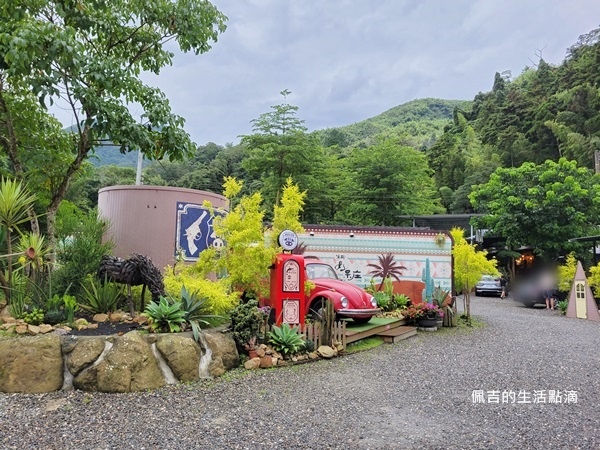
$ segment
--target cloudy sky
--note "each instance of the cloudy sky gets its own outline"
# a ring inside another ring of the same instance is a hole
[[[186,119],[186,129],[198,144],[239,142],[238,135],[251,133],[250,121],[281,101],[280,90],[287,89],[293,91],[287,100],[300,108],[298,113],[310,130],[350,124],[376,115],[398,105],[417,98],[472,99],[480,91],[490,91],[495,73],[510,70],[514,76],[537,62],[540,51],[547,62],[558,64],[565,58],[567,48],[576,43],[578,37],[600,26],[600,1],[594,0],[213,0],[214,4],[228,17],[228,28],[210,52],[197,56],[190,54],[176,56],[174,65],[148,81],[164,90],[175,112]]]

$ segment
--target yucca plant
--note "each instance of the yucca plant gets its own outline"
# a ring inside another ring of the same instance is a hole
[[[119,301],[123,295],[123,291],[124,287],[115,283],[109,282],[105,278],[104,283],[94,277],[90,276],[88,286],[83,283],[82,287],[84,294],[81,298],[79,304],[81,308],[94,314],[101,313],[107,313],[116,310]]]
[[[283,323],[281,327],[275,326],[273,327],[271,332],[268,333],[269,342],[275,350],[284,355],[291,355],[297,353],[305,347],[305,341],[296,328],[292,328],[289,324]]]
[[[7,283],[9,288],[11,286],[12,276],[12,231],[20,232],[18,226],[29,220],[28,211],[32,206],[36,199],[35,195],[29,193],[20,182],[3,177],[0,181],[0,224],[6,229],[7,259]]]
[[[150,301],[145,310],[144,315],[148,317],[149,326],[151,331],[156,332],[170,332],[172,333],[181,331],[182,324],[186,322],[185,313],[181,308],[181,302],[169,302],[168,298],[161,295],[159,302]]]

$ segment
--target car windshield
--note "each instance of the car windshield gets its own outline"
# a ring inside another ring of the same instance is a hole
[[[311,263],[306,265],[306,274],[309,279],[321,278],[338,279],[337,275],[331,266],[327,264],[321,263]]]
[[[480,281],[483,282],[492,282],[496,281],[496,278],[490,275],[483,275]]]

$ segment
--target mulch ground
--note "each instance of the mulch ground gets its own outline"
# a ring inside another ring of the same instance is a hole
[[[102,323],[98,323],[98,329],[84,329],[80,330],[74,329],[67,334],[81,336],[102,336],[116,334],[124,334],[128,332],[134,330],[142,328],[139,324],[135,323],[123,323],[121,322],[117,323],[106,322]]]

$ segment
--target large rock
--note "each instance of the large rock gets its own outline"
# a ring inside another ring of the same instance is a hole
[[[138,332],[134,331],[115,338],[112,348],[105,354],[105,358],[99,363],[84,370],[73,380],[73,385],[78,389],[90,391],[98,390],[104,392],[122,392],[139,391],[158,388],[166,384],[165,379],[153,354],[150,346]]]
[[[203,333],[212,352],[212,359],[207,370],[211,376],[221,376],[226,370],[230,370],[239,366],[239,355],[231,333],[223,333],[219,331],[212,333]]]
[[[81,339],[67,356],[67,367],[71,373],[76,376],[83,370],[95,362],[104,350],[105,346],[105,342],[104,338],[92,338],[88,339]]]
[[[61,354],[60,338],[55,335],[46,335],[38,337],[27,337],[19,339],[12,339],[0,340],[0,391],[5,392],[44,393],[59,390],[63,383],[63,362]]]
[[[201,350],[194,340],[186,336],[168,334],[159,336],[156,342],[156,346],[160,353],[179,381],[197,381],[199,378],[199,366]]]
[[[15,320],[10,313],[8,305],[3,307],[4,308],[0,308],[0,323],[4,323],[15,322]]]

